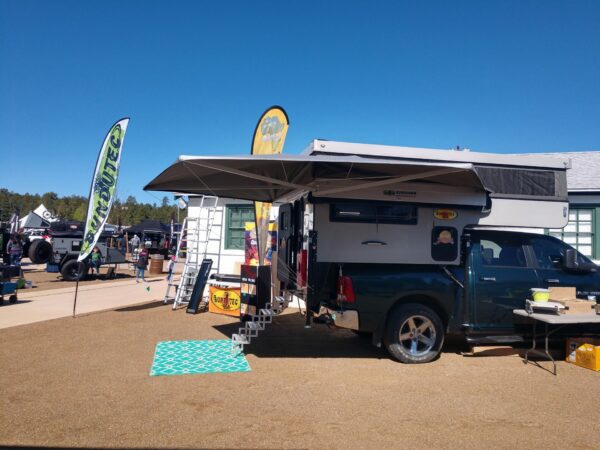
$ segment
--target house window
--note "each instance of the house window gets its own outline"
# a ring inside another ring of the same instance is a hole
[[[593,244],[594,240],[593,225],[593,209],[571,209],[569,213],[569,220],[567,225],[562,229],[550,229],[548,234],[558,238],[576,249],[581,253],[586,256],[593,258]]]
[[[228,205],[226,208],[226,219],[225,242],[225,249],[243,250],[245,247],[244,237],[245,233],[245,226],[246,222],[255,222],[253,205]]]

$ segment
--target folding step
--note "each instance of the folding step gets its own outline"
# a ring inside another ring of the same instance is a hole
[[[264,328],[257,322],[251,321],[247,321],[245,324],[245,326],[249,329],[256,330],[260,330]]]
[[[248,336],[239,334],[233,334],[231,339],[234,342],[242,344],[248,344],[250,343],[250,339]]]

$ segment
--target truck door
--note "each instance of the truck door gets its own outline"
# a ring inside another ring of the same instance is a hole
[[[514,319],[513,310],[524,308],[526,299],[530,294],[530,289],[538,286],[538,280],[536,272],[526,250],[528,236],[513,233],[486,231],[480,231],[472,233],[471,258],[472,264],[471,295],[472,317],[475,329],[503,330],[510,331],[514,330]]]
[[[531,239],[531,247],[535,260],[540,286],[546,288],[554,286],[573,287],[577,287],[577,296],[581,298],[587,298],[587,296],[600,296],[600,274],[597,272],[580,272],[564,271],[562,263],[566,249],[572,248],[565,243],[555,238],[548,236],[539,236]],[[580,264],[587,264],[592,263],[586,257],[578,253],[577,257]]]

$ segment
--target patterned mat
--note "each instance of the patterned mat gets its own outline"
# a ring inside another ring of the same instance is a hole
[[[195,340],[191,341],[165,341],[157,344],[150,374],[152,376],[188,374],[245,372],[252,370],[251,369],[244,355],[233,356],[231,352],[231,340]]]

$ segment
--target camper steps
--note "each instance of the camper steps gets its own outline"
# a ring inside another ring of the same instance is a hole
[[[267,324],[272,323],[273,317],[282,313],[287,307],[289,302],[283,297],[277,296],[274,300],[275,306],[271,303],[267,303],[264,308],[260,309],[256,315],[252,315],[251,320],[244,322],[244,326],[239,328],[238,333],[233,334],[231,338],[232,342],[232,354],[235,356],[243,352],[244,346],[250,344],[252,339],[258,337],[259,332],[265,329]]]

